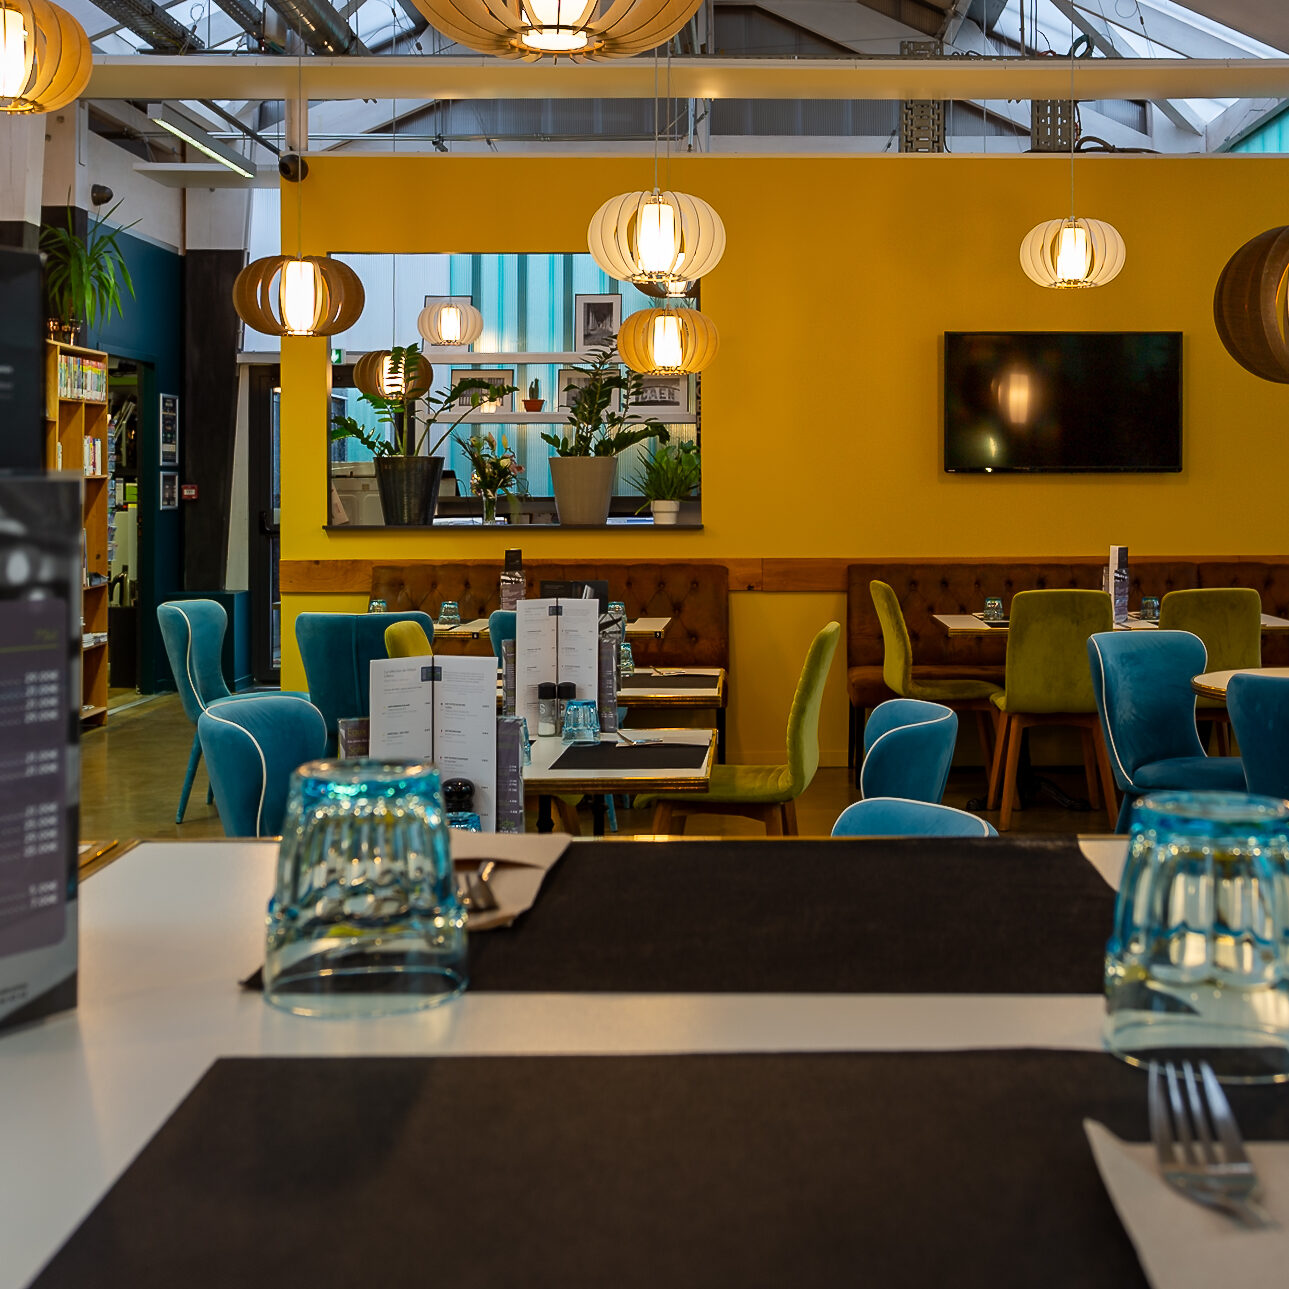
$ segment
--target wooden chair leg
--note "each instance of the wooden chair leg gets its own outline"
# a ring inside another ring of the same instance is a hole
[[[555,810],[558,817],[561,829],[574,836],[581,836],[580,823],[576,806],[570,802],[558,797],[554,799]]]
[[[990,771],[987,801],[987,808],[991,810],[998,809],[1000,800],[1001,774],[1004,754],[1009,740],[1012,736],[1013,717],[1006,713],[1002,713],[995,739],[994,754]]]
[[[674,806],[672,802],[660,799],[655,805],[651,826],[651,832],[656,835],[664,835],[672,832]]]
[[[798,836],[799,832],[794,800],[790,800],[781,806],[781,815],[782,829],[785,835]]]
[[[1101,803],[1098,781],[1099,765],[1093,737],[1093,729],[1089,724],[1080,727],[1085,774],[1089,803],[1093,810],[1097,809]]]
[[[1093,729],[1094,749],[1099,770],[1109,829],[1112,833],[1117,829],[1119,805],[1116,799],[1116,785],[1102,729],[1099,724]]]
[[[1213,721],[1216,734],[1217,754],[1224,757],[1231,755],[1230,747],[1229,726],[1225,721]]]
[[[778,836],[783,834],[783,820],[781,810],[778,804],[761,807],[760,816],[765,823],[768,836]]]
[[[1018,767],[1024,732],[1023,722],[1017,717],[1013,716],[1009,722],[1009,735],[1006,756],[1006,763],[1000,803],[1000,820],[998,826],[1000,833],[1009,830],[1011,819],[1016,797],[1016,787]]]

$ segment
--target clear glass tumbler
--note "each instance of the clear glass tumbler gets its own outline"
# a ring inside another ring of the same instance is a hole
[[[1002,598],[990,597],[985,599],[984,604],[983,617],[988,620],[1001,620],[1004,616]]]
[[[598,743],[600,734],[598,703],[592,700],[574,700],[567,702],[561,738],[565,745]]]
[[[271,1004],[302,1015],[336,1017],[373,1016],[426,1008],[455,997],[467,986],[466,917],[457,897],[437,771],[429,765],[360,760],[310,762],[292,774],[274,892],[268,908],[264,995]]]
[[[1159,609],[1160,605],[1158,597],[1142,597],[1140,604],[1140,619],[1146,621],[1157,621],[1159,617]]]
[[[1106,1045],[1114,1054],[1135,1065],[1174,1059],[1207,1059],[1221,1080],[1232,1082],[1280,1082],[1289,1079],[1289,802],[1234,793],[1160,792],[1143,798],[1137,805],[1106,958]]]

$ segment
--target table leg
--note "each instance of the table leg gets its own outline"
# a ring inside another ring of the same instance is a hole
[[[539,834],[546,834],[554,831],[554,826],[552,812],[552,799],[550,795],[540,794],[538,800],[537,830]]]
[[[717,747],[716,758],[718,763],[722,764],[726,763],[726,715],[727,709],[723,707],[717,707],[716,713]]]
[[[593,830],[593,835],[597,837],[605,836],[605,820],[606,816],[605,799],[603,795],[597,793],[591,795],[590,800],[592,810]]]

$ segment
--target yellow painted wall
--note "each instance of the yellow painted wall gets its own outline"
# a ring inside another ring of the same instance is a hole
[[[1069,162],[1048,157],[703,157],[672,159],[670,185],[709,199],[726,221],[728,252],[703,285],[703,307],[721,329],[721,352],[703,380],[704,530],[687,532],[523,530],[524,554],[544,558],[667,558],[753,556],[1052,556],[1097,553],[1116,541],[1141,554],[1272,554],[1286,551],[1283,492],[1289,473],[1289,388],[1256,380],[1225,355],[1212,325],[1212,293],[1223,263],[1250,236],[1283,222],[1289,163],[1269,156],[1078,158],[1077,211],[1113,222],[1127,241],[1127,266],[1113,284],[1093,291],[1054,292],[1032,285],[1018,265],[1018,244],[1031,225],[1067,211]],[[1184,471],[1177,476],[950,477],[941,471],[941,335],[946,330],[1181,330],[1184,334]],[[652,167],[640,158],[430,157],[313,157],[300,195],[304,252],[581,252],[590,215],[608,196],[648,184]],[[484,531],[325,533],[326,340],[283,341],[282,558],[498,558],[511,535]],[[731,751],[738,760],[779,757],[792,684],[811,634],[831,615],[844,621],[844,595],[734,595]],[[303,686],[291,622],[302,608],[363,608],[363,597],[288,596],[284,605],[284,685]],[[838,659],[824,713],[824,762],[841,762],[845,749],[844,659]],[[296,248],[296,188],[286,185],[282,246]]]

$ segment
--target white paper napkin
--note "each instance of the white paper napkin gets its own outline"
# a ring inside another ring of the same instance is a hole
[[[1153,1145],[1124,1142],[1097,1121],[1084,1120],[1084,1126],[1098,1169],[1153,1289],[1212,1289],[1216,1286],[1282,1285],[1289,1276],[1289,1143],[1245,1143],[1262,1185],[1262,1205],[1280,1225],[1264,1230],[1250,1230],[1222,1214],[1183,1198],[1164,1182],[1157,1168]]]
[[[535,834],[511,834],[477,833],[449,830],[450,844],[454,868],[474,872],[484,861],[493,860],[497,864],[488,882],[499,905],[495,910],[469,912],[467,919],[467,931],[477,932],[510,925],[535,902],[546,874],[562,855],[572,839],[565,833]]]

